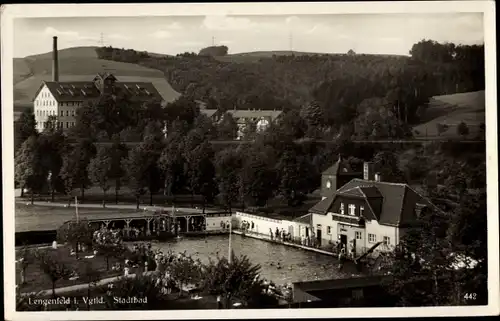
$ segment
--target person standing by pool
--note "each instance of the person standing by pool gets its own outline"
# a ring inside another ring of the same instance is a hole
[[[217,297],[217,309],[222,309],[221,297],[219,294]]]

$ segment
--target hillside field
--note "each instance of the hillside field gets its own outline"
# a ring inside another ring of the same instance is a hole
[[[414,127],[420,134],[415,136],[418,138],[423,138],[428,137],[452,138],[457,136],[456,128],[459,123],[463,121],[469,126],[470,133],[470,137],[475,136],[479,131],[479,124],[486,123],[485,114],[485,90],[473,92],[461,93],[449,95],[436,96],[431,98],[428,106],[422,116],[422,124]],[[439,123],[448,125],[449,129],[438,137],[437,126]]]

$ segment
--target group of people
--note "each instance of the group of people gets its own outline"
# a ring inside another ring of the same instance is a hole
[[[285,242],[291,242],[292,240],[292,235],[288,232],[286,232],[282,227],[281,231],[277,226],[273,234],[273,232],[272,228],[269,229],[270,235],[271,240],[273,240]]]

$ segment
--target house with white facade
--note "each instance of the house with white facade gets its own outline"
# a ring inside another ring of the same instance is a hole
[[[398,244],[407,230],[414,225],[422,211],[437,209],[428,200],[406,184],[398,183],[384,182],[382,177],[373,171],[373,165],[369,163],[364,163],[363,178],[353,178],[335,190],[325,184],[322,194],[324,198],[310,209],[312,230],[315,239],[318,245],[323,246],[332,245],[345,246],[347,251],[353,253],[354,257],[374,248],[378,251],[391,250]],[[326,176],[332,176],[329,171]]]

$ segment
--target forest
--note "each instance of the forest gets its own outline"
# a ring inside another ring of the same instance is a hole
[[[212,47],[201,49],[200,54],[188,53],[175,56],[151,57],[144,53],[108,47],[96,48],[98,58],[135,63],[163,71],[173,88],[187,97],[205,102],[208,108],[226,109],[292,109],[299,110],[306,105],[317,105],[322,114],[324,125],[333,128],[337,132],[343,127],[351,128],[356,119],[381,108],[392,114],[396,121],[410,125],[418,123],[429,97],[484,89],[484,45],[458,45],[427,40],[423,40],[413,45],[408,56],[348,54],[280,55],[260,59],[256,62],[222,61],[213,55],[202,54]]]

